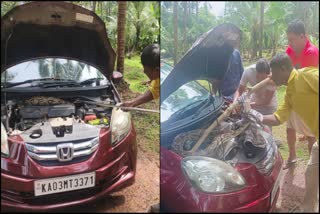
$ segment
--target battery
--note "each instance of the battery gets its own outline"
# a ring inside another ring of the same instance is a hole
[[[92,125],[101,125],[99,124],[109,125],[109,122],[108,118],[102,118],[98,119],[90,120],[88,123]]]
[[[97,119],[96,115],[94,114],[90,114],[92,115],[87,115],[84,117],[84,121],[86,122]]]

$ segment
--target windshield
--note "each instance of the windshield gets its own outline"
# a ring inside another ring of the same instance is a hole
[[[99,85],[104,85],[108,84],[108,81],[104,75],[98,70],[96,68],[85,63],[74,60],[65,59],[61,58],[43,58],[41,59],[36,59],[28,61],[12,66],[2,73],[1,78],[1,87],[3,87],[5,80],[5,76],[6,74],[6,82],[10,84],[11,83],[22,83],[26,81],[33,80],[49,79],[60,80],[69,80],[77,82],[82,82],[86,80],[93,79],[97,78],[99,81]],[[28,82],[24,84],[16,84],[15,88],[16,87],[28,87],[32,83]],[[86,85],[86,87],[91,86],[95,86],[96,82],[97,81],[93,81]]]
[[[161,105],[161,123],[166,121],[176,112],[183,109],[184,108],[193,104],[199,103],[200,101],[208,99],[209,96],[210,98],[210,91],[203,86],[204,85],[209,83],[205,80],[201,80],[199,85],[199,82],[195,81],[190,82],[182,86],[173,93],[166,99],[165,99]],[[161,83],[163,82],[173,68],[169,65],[165,63],[161,63]]]

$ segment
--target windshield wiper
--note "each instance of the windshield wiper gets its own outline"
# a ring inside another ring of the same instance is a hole
[[[205,108],[212,103],[214,103],[214,99],[215,100],[213,96],[210,94],[206,100],[207,102],[198,109],[193,115],[193,117],[197,117],[204,108]]]
[[[41,82],[36,86],[43,88],[57,87],[64,86],[72,86],[79,87],[82,85],[78,84],[80,83],[74,82],[70,81],[72,82]]]
[[[78,84],[83,85],[87,84],[91,84],[98,81],[103,80],[103,78],[89,78],[91,79],[87,79],[83,81],[79,82],[78,83]]]
[[[32,79],[20,82],[16,82],[12,83],[8,82],[5,84],[6,88],[8,88],[29,83],[40,81],[51,81],[50,83],[56,82],[63,83],[60,81],[69,82],[67,83],[71,82],[75,82],[74,80],[64,79],[47,78],[40,78],[38,79]]]
[[[177,116],[181,115],[192,108],[189,107],[193,106],[201,106],[205,103],[207,102],[208,98],[207,98],[205,99],[204,99],[199,102],[193,102],[190,104],[189,104],[183,108],[179,110],[170,116],[169,120],[173,120],[172,119],[177,117]],[[192,107],[194,108],[196,107]]]

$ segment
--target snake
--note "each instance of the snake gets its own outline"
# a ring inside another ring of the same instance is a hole
[[[52,97],[40,96],[35,96],[25,101],[26,104],[33,105],[41,106],[54,105],[63,104],[67,104],[67,102],[59,98]]]
[[[190,151],[193,147],[199,138],[201,137],[205,130],[205,128],[197,129],[182,133],[176,136],[172,145],[171,149],[178,154],[184,157],[192,155],[207,156],[221,158],[224,156],[223,151],[223,146],[228,142],[242,133],[249,125],[248,123],[235,130],[232,130],[225,132],[222,130],[216,129],[209,134],[205,141],[199,149],[199,150],[191,154]]]

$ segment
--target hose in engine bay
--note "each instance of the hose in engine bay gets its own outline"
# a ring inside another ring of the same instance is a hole
[[[159,115],[160,111],[158,110],[147,109],[132,107],[122,107],[118,104],[119,105],[108,104],[102,103],[91,101],[83,101],[83,100],[80,102],[84,103],[96,105],[103,107],[112,108],[118,108],[122,109],[126,111],[139,111],[153,113],[158,113]]]

